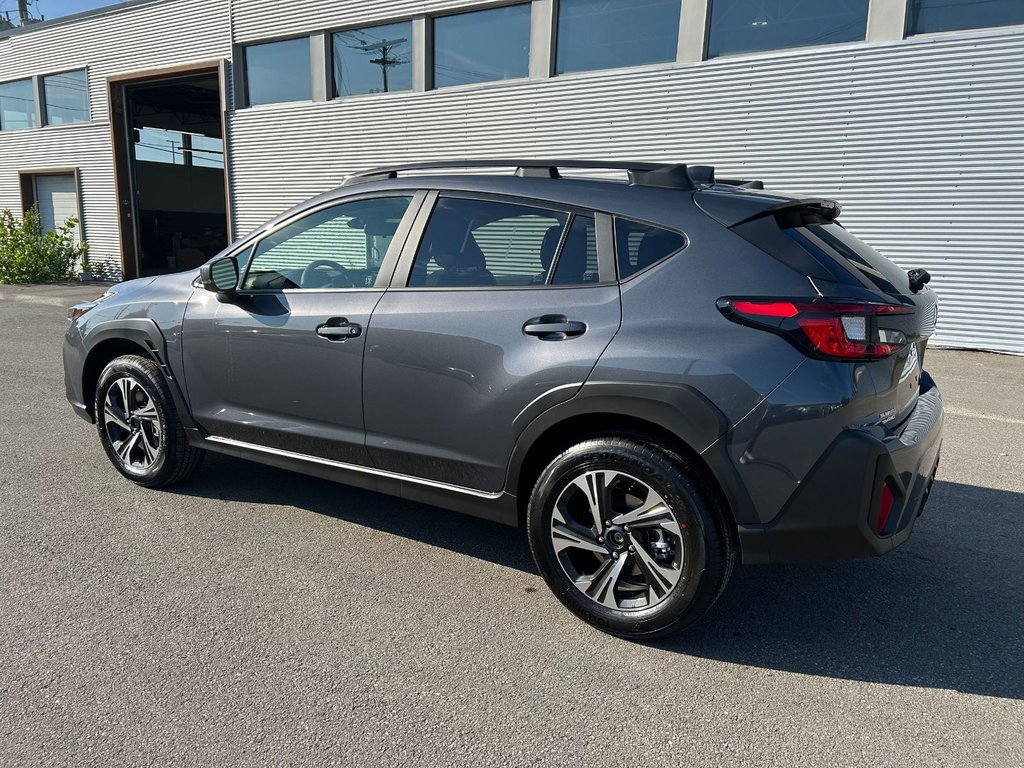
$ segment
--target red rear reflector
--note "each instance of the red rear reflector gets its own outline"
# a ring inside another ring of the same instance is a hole
[[[894,503],[895,499],[888,483],[883,483],[879,501],[876,529],[879,534],[883,534],[886,528]]]
[[[732,307],[737,311],[749,315],[784,318],[789,318],[797,315],[798,311],[795,305],[789,302],[757,302],[751,301],[737,300],[732,303]]]

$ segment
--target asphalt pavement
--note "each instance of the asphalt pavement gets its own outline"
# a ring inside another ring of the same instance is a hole
[[[103,291],[93,285],[0,289],[0,765],[241,765],[536,766],[1021,766],[1024,752],[1024,358],[932,349],[925,363],[946,395],[947,416],[942,465],[928,508],[907,544],[883,558],[835,563],[741,567],[709,617],[685,635],[649,646],[604,636],[573,617],[549,594],[518,531],[440,510],[233,459],[211,456],[194,478],[173,490],[144,490],[122,479],[106,461],[93,427],[75,416],[65,401],[60,356],[66,306]]]

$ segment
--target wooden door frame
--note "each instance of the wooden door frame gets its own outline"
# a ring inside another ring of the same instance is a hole
[[[219,116],[222,135],[226,229],[229,243],[233,233],[230,191],[228,143],[226,114],[229,101],[226,91],[228,64],[226,58],[190,64],[108,76],[109,113],[121,251],[122,274],[124,279],[139,277],[139,254],[136,239],[137,232],[134,221],[134,193],[131,172],[128,117],[125,111],[125,93],[127,87],[202,75],[212,75],[217,78],[220,98]]]

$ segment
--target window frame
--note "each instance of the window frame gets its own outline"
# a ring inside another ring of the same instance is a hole
[[[612,227],[614,254],[614,266],[618,284],[630,282],[635,278],[648,272],[689,248],[691,242],[686,232],[679,228],[648,220],[625,215],[613,214],[612,219]],[[630,274],[624,278],[619,275],[619,265],[617,239],[615,232],[615,226],[619,220],[643,225],[679,235],[683,238],[683,245],[647,266]]]
[[[407,94],[416,92],[416,72],[419,62],[416,56],[415,31],[415,22],[413,17],[400,17],[378,22],[374,22],[327,29],[326,31],[328,58],[327,66],[329,78],[327,93],[328,101],[356,99],[371,97],[384,97],[394,94]],[[399,24],[410,24],[410,36],[409,41],[410,49],[411,83],[408,89],[371,93],[347,94],[341,94],[337,87],[334,48],[335,35],[376,28],[390,26]]]
[[[0,86],[10,85],[18,83],[28,83],[30,91],[32,95],[33,107],[31,114],[31,125],[24,126],[17,128],[4,128],[2,124],[2,117],[0,117],[0,132],[5,133],[18,131],[38,129],[45,126],[45,115],[41,110],[41,80],[39,76],[29,75],[31,76],[21,77],[11,80],[6,80],[0,81]]]
[[[428,37],[425,53],[426,59],[425,66],[427,81],[426,90],[441,90],[446,91],[491,86],[502,83],[517,83],[534,79],[531,74],[531,61],[534,55],[532,34],[534,22],[534,4],[532,0],[503,0],[479,6],[460,7],[427,14]],[[438,86],[436,80],[437,56],[436,23],[439,19],[490,11],[515,6],[527,6],[529,19],[527,62],[526,74],[514,78],[488,79],[466,83]],[[552,35],[552,62],[554,58],[554,35]]]
[[[616,284],[617,278],[614,261],[614,242],[608,235],[613,233],[611,226],[611,215],[583,207],[532,197],[463,190],[433,189],[428,192],[404,245],[398,264],[388,287],[388,291],[456,291],[572,290],[600,288]],[[408,286],[415,258],[438,200],[442,198],[476,200],[522,206],[566,215],[566,221],[556,253],[543,284],[464,286]],[[550,282],[573,218],[577,214],[594,218],[598,253],[599,281],[592,283],[564,284],[555,285]]]
[[[313,102],[315,98],[315,79],[313,75],[313,50],[314,42],[312,33],[307,33],[246,42],[238,44],[236,48],[239,54],[235,59],[241,63],[241,87],[243,108],[271,108],[275,105],[302,104]],[[250,68],[248,53],[249,48],[306,39],[308,48],[307,68],[310,80],[310,93],[307,98],[284,101],[265,102],[257,104],[252,104],[249,83]]]
[[[39,101],[38,112],[42,119],[42,127],[60,127],[93,122],[90,95],[89,70],[86,66],[52,72],[48,72],[38,76],[39,80],[37,99]],[[85,119],[60,123],[51,123],[49,115],[46,94],[46,82],[48,78],[81,72],[85,75],[85,111],[87,115]]]
[[[382,291],[388,288],[413,225],[420,212],[426,196],[425,191],[414,189],[394,189],[371,192],[336,198],[302,210],[264,230],[241,244],[231,255],[236,257],[248,248],[249,252],[244,264],[239,264],[238,294],[244,296],[297,293],[303,294],[366,291]],[[385,254],[372,286],[358,286],[338,288],[243,288],[257,250],[262,241],[282,229],[323,210],[363,200],[374,200],[389,197],[410,197],[410,202],[398,226]]]
[[[903,35],[903,40],[922,39],[927,39],[946,36],[985,33],[996,33],[1000,31],[1024,26],[1024,22],[1020,22],[993,26],[958,28],[944,30],[916,32],[912,30],[913,0],[907,0],[904,20]]]

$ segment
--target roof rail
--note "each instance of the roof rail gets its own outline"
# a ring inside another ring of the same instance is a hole
[[[714,168],[710,166],[689,166],[682,164],[636,161],[611,161],[568,159],[556,160],[495,158],[491,159],[451,160],[376,167],[352,175],[346,178],[342,186],[371,181],[397,178],[399,173],[419,171],[506,167],[515,167],[515,176],[538,178],[561,178],[560,169],[625,170],[630,185],[656,187],[681,190],[696,190],[699,186],[716,184]],[[760,182],[750,182],[722,179],[720,183],[757,188],[764,188]]]

